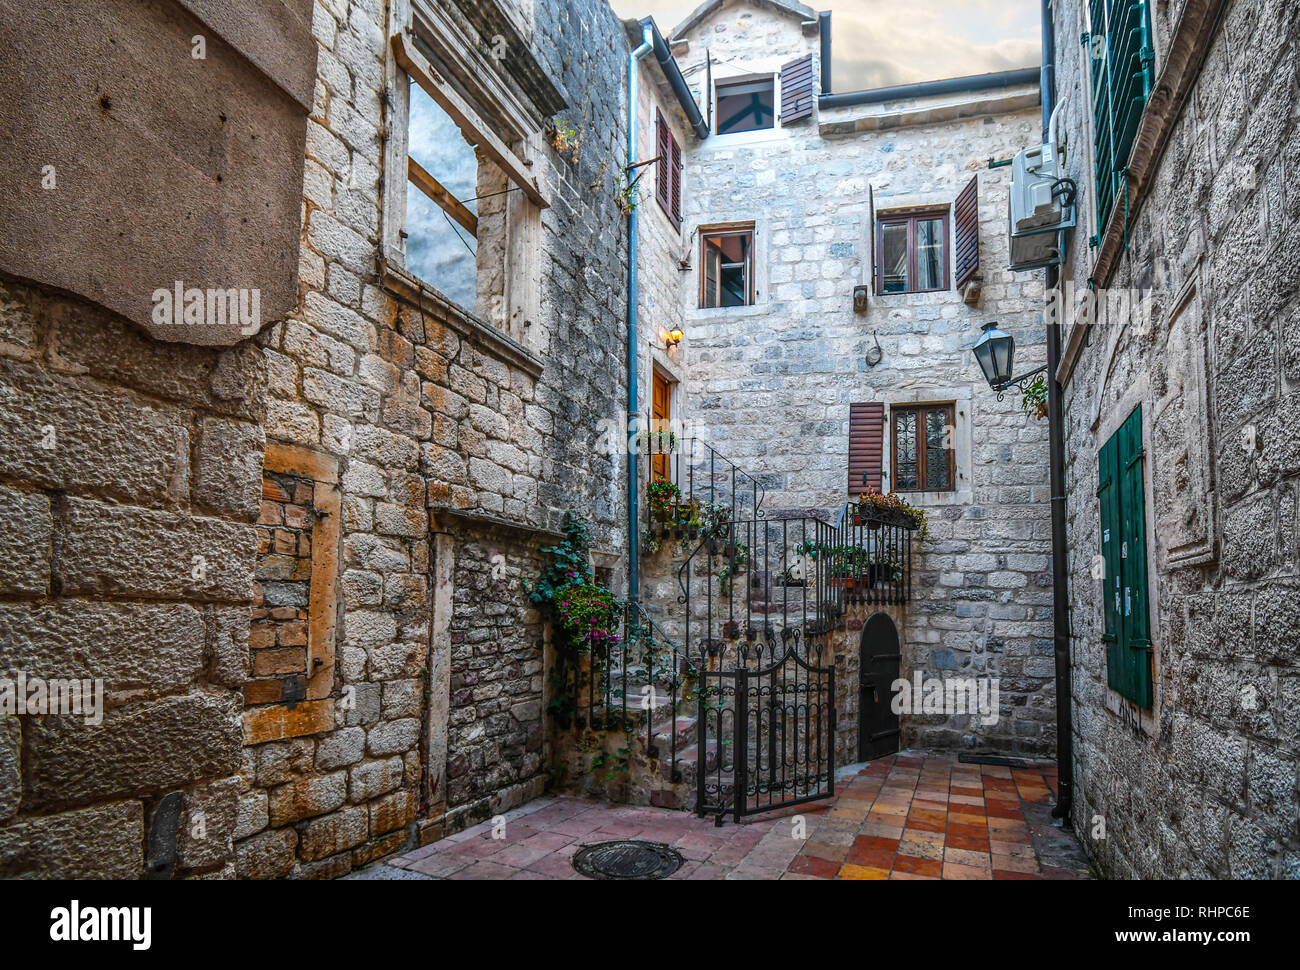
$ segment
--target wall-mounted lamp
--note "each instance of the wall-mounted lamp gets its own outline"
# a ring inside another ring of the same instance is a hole
[[[869,286],[865,285],[855,285],[853,292],[853,304],[855,312],[861,313],[866,312],[868,305],[868,298],[870,290]]]
[[[665,349],[669,349],[678,345],[684,337],[683,331],[679,327],[675,327],[667,332],[665,339]]]
[[[1047,370],[1046,364],[1018,376],[1013,376],[1014,352],[1014,338],[999,329],[996,322],[985,325],[981,336],[972,349],[990,386],[998,395],[998,401],[1002,400],[1004,392],[1014,385],[1023,392],[1027,379]]]

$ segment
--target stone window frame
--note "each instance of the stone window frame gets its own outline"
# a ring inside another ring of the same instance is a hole
[[[886,422],[890,430],[882,437],[882,491],[888,494],[893,488],[893,449],[892,412],[894,408],[933,404],[951,403],[954,409],[955,429],[953,433],[954,451],[954,489],[947,491],[917,491],[905,493],[910,504],[919,507],[961,506],[974,504],[973,460],[974,392],[972,385],[958,386],[917,386],[897,391],[892,398],[886,401]]]
[[[394,0],[388,5],[385,74],[384,172],[405,172],[407,178],[384,178],[382,187],[380,276],[385,288],[398,297],[436,303],[478,329],[490,328],[526,347],[533,324],[541,319],[541,209],[548,204],[535,177],[531,191],[508,191],[500,242],[493,247],[501,249],[505,268],[499,309],[484,320],[482,261],[479,265],[479,298],[475,307],[463,307],[436,290],[435,281],[424,281],[407,270],[405,238],[406,202],[410,185],[408,142],[411,84],[418,83],[399,60],[398,43],[407,56],[426,57],[415,40],[454,62],[455,78],[446,78],[436,65],[432,74],[461,97],[468,109],[468,127],[453,117],[472,143],[481,145],[488,138],[505,147],[519,171],[531,171],[542,147],[542,122],[519,95],[502,81],[488,51],[465,33],[449,9],[430,0]],[[501,169],[509,184],[512,175]]]
[[[1159,542],[1152,537],[1146,544],[1147,570],[1149,593],[1147,598],[1152,660],[1152,707],[1147,711],[1108,686],[1106,674],[1104,644],[1101,638],[1105,625],[1101,595],[1094,597],[1096,639],[1089,644],[1100,649],[1101,660],[1099,681],[1105,693],[1104,707],[1149,740],[1160,738],[1160,714],[1163,690],[1161,609],[1158,578],[1166,574],[1159,570],[1158,558]],[[1095,436],[1093,454],[1116,433],[1136,407],[1143,405],[1142,446],[1147,455],[1155,454],[1152,438],[1152,400],[1148,374],[1140,372],[1109,407],[1100,408],[1092,427]],[[1156,522],[1155,491],[1151,462],[1142,463],[1144,480],[1144,512],[1151,536],[1150,524]],[[1092,497],[1090,507],[1097,523],[1093,533],[1099,538],[1101,515],[1096,493],[1098,484],[1095,458],[1090,462],[1092,478],[1084,493]],[[1115,361],[1111,358],[1103,371],[1097,397],[1104,401],[1106,387]],[[1126,321],[1116,339],[1121,340],[1131,324]],[[1090,668],[1089,675],[1098,673]]]

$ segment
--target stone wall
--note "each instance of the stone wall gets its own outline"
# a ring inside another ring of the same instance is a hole
[[[135,878],[148,874],[233,876],[240,765],[240,690],[248,673],[248,642],[261,481],[264,363],[254,347],[221,350],[162,344],[140,335],[119,317],[82,301],[6,278],[0,285],[0,579],[0,677],[103,681],[102,723],[71,713],[5,717],[0,743],[0,876]],[[156,813],[163,796],[175,792],[182,798],[181,814]],[[202,839],[191,834],[201,818]]]
[[[1050,755],[1055,745],[1046,423],[1022,414],[1015,393],[996,401],[970,352],[983,324],[995,320],[1016,338],[1018,372],[1044,361],[1040,282],[1007,272],[1006,201],[1009,168],[988,169],[989,158],[1007,158],[1038,139],[1037,86],[817,112],[812,119],[774,130],[712,137],[688,154],[684,206],[689,227],[750,220],[755,223],[756,306],[698,310],[699,243],[694,243],[693,270],[682,278],[690,411],[704,437],[766,484],[768,510],[815,510],[834,517],[849,496],[847,473],[849,404],[955,401],[958,490],[907,496],[928,511],[933,542],[914,561],[913,598],[900,629],[905,643],[902,675],[999,677],[1002,717],[990,727],[966,716],[904,716],[904,744]],[[955,289],[932,294],[872,296],[863,315],[853,310],[853,287],[871,282],[872,239],[869,186],[877,212],[921,206],[948,207],[975,175],[979,177],[982,293],[973,306]],[[691,29],[677,59],[702,100],[706,47],[715,58],[714,76],[775,71],[794,57],[817,52],[817,36],[803,32],[798,18],[733,3]],[[873,369],[864,357],[878,342],[884,357]]]
[[[1295,878],[1300,875],[1297,779],[1300,714],[1296,523],[1300,468],[1288,415],[1296,405],[1300,376],[1295,218],[1300,211],[1300,145],[1295,84],[1300,26],[1293,3],[1236,0],[1211,36],[1202,70],[1128,234],[1128,250],[1103,293],[1113,299],[1137,288],[1148,298],[1149,313],[1113,313],[1092,329],[1065,388],[1075,755],[1075,828],[1101,871],[1120,878]],[[1100,551],[1097,449],[1139,403],[1143,408],[1149,575],[1155,680],[1155,707],[1144,711],[1108,688],[1099,585],[1093,565]],[[1091,217],[1090,120],[1074,79],[1082,75],[1079,44],[1057,43],[1070,173],[1082,186],[1081,226]],[[1092,270],[1085,230],[1075,233],[1064,278],[1081,291]],[[1057,3],[1057,38],[1078,36],[1079,3]],[[1177,13],[1189,4],[1171,4],[1157,36],[1157,73],[1162,69]]]

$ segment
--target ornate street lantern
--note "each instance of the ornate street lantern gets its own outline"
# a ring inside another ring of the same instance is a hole
[[[981,336],[973,348],[973,352],[991,388],[998,393],[998,400],[1002,399],[1004,392],[1013,385],[1023,392],[1028,379],[1047,370],[1045,365],[1018,376],[1013,376],[1015,341],[1011,335],[999,329],[997,322],[985,324]]]

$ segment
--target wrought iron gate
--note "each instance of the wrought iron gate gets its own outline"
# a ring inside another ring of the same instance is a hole
[[[702,815],[713,814],[719,823],[728,812],[736,818],[829,797],[834,795],[835,689],[834,666],[820,664],[826,637],[817,635],[805,642],[799,627],[788,627],[764,643],[741,650],[734,667],[703,672],[700,696],[701,738],[710,757],[698,767],[697,811]]]

